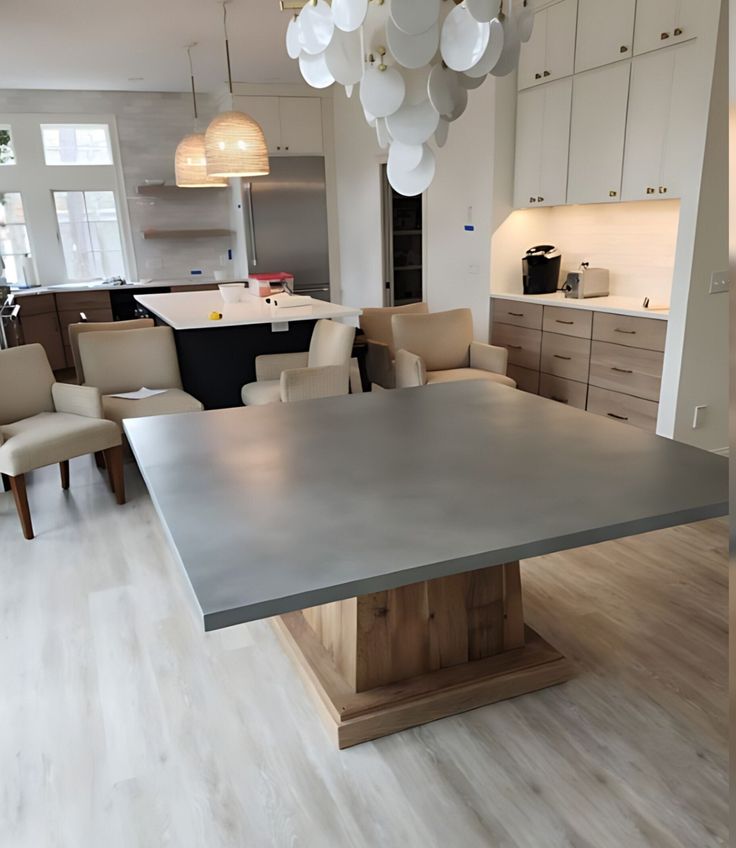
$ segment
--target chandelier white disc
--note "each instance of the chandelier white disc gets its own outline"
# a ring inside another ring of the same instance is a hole
[[[427,65],[418,69],[406,70],[401,74],[404,78],[406,86],[406,90],[404,104],[416,105],[427,99],[428,85],[428,79],[433,66]]]
[[[465,6],[459,5],[450,11],[442,26],[440,41],[441,55],[448,67],[457,71],[466,71],[476,65],[483,55],[487,47],[490,35],[490,28],[489,23],[476,21]]]
[[[387,149],[392,142],[392,138],[386,124],[387,118],[377,118],[375,126],[378,144],[381,149]]]
[[[363,108],[365,120],[369,127],[375,128],[377,123],[377,118],[369,112]]]
[[[518,14],[517,19],[517,26],[520,42],[524,43],[528,42],[531,37],[534,25],[534,13],[529,0],[525,0],[524,4]]]
[[[329,45],[325,51],[325,58],[327,67],[336,81],[345,86],[357,84],[362,79],[363,70],[362,49],[360,31],[348,32],[336,29]]]
[[[405,144],[413,145],[422,144],[430,139],[434,133],[439,122],[440,116],[428,99],[417,105],[404,105],[396,112],[386,117],[386,123],[392,138]]]
[[[468,90],[461,86],[459,86],[459,94],[455,102],[455,106],[451,114],[446,117],[451,122],[453,122],[459,118],[465,111],[467,107],[469,95],[468,94]]]
[[[448,138],[450,122],[445,118],[441,118],[434,136],[435,141],[438,147],[442,148],[446,143]]]
[[[334,23],[336,27],[345,32],[352,32],[358,29],[363,23],[367,15],[368,10],[369,0],[332,0],[332,11]]]
[[[350,84],[344,86],[346,95],[349,98],[351,98],[354,90],[354,85]]]
[[[439,24],[435,22],[428,30],[417,35],[409,35],[399,29],[393,19],[389,18],[386,25],[386,36],[388,49],[396,60],[404,67],[410,69],[417,69],[431,62],[437,51],[439,44]]]
[[[456,102],[461,96],[459,91],[460,87],[459,77],[456,72],[448,68],[443,67],[442,63],[437,63],[429,74],[427,89],[429,99],[436,111],[441,115],[446,116],[451,114],[456,106]]]
[[[472,17],[481,22],[489,22],[494,16],[498,10],[499,5],[497,0],[465,0],[465,4]]]
[[[487,76],[490,72],[498,63],[502,56],[505,40],[504,26],[496,17],[489,23],[490,31],[488,45],[483,55],[477,64],[464,73],[469,77],[474,78]]]
[[[400,30],[409,35],[416,35],[425,32],[439,20],[441,1],[437,0],[390,0],[389,11],[391,19]]]
[[[316,55],[311,55],[307,53],[302,53],[299,58],[299,66],[303,77],[308,84],[315,88],[321,89],[326,88],[335,82],[335,79],[329,70],[326,63],[325,54],[321,53]]]
[[[299,14],[299,39],[302,50],[311,55],[315,55],[324,51],[331,41],[334,30],[334,23],[331,9],[325,0],[317,0],[315,5],[308,3],[304,6]]]
[[[360,86],[360,99],[365,110],[377,117],[386,117],[399,109],[404,100],[406,88],[404,80],[400,72],[394,68],[388,68],[382,72],[377,66],[370,66],[366,70]]]
[[[416,145],[409,145],[394,140],[389,149],[388,161],[393,163],[392,168],[396,168],[400,171],[410,171],[419,166],[424,152],[424,147],[422,144]]]
[[[387,175],[390,183],[397,192],[405,196],[415,196],[425,191],[431,183],[434,177],[436,165],[436,160],[433,152],[428,146],[424,145],[422,158],[419,165],[415,168],[410,170],[402,170],[389,160],[387,168]]]
[[[286,45],[287,53],[293,60],[298,58],[302,50],[299,31],[300,25],[298,18],[292,18],[287,26],[286,37]]]
[[[495,66],[491,69],[490,73],[495,76],[505,76],[512,72],[518,65],[520,50],[520,43],[518,30],[515,17],[510,14],[503,19],[502,23],[504,35],[504,42],[502,54]]]
[[[476,78],[470,76],[466,73],[463,73],[459,75],[459,81],[461,86],[467,90],[473,90],[479,88],[488,76],[480,76]]]

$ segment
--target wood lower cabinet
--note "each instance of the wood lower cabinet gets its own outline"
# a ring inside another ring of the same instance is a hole
[[[518,388],[564,404],[654,432],[656,428],[667,326],[666,320],[600,312],[590,309],[550,306],[492,297],[492,343],[508,348],[509,354],[508,375],[516,380]]]
[[[24,314],[21,308],[21,339],[24,344],[38,343],[44,347],[52,370],[60,370],[66,367],[66,357],[60,328],[56,311],[37,314]]]

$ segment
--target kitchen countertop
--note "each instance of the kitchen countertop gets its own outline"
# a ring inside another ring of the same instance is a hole
[[[217,281],[206,278],[193,278],[189,279],[132,281],[122,285],[95,283],[63,284],[13,289],[11,293],[16,297],[22,297],[45,294],[61,294],[70,292],[143,290],[151,288],[160,288],[186,286],[217,285],[221,282],[240,282],[236,280]]]
[[[491,297],[501,299],[542,304],[552,306],[582,309],[663,320],[669,320],[669,306],[653,306],[645,309],[642,305],[643,298],[612,296],[579,299],[566,298],[561,291],[553,294],[533,295],[526,295],[519,293],[509,293],[491,292]]]
[[[317,300],[311,306],[278,309],[266,303],[264,298],[246,294],[244,300],[230,304],[224,303],[218,291],[200,291],[165,294],[136,295],[136,301],[175,330],[184,330],[311,320],[360,316],[362,310]],[[222,313],[222,320],[211,320],[208,315],[214,310]]]

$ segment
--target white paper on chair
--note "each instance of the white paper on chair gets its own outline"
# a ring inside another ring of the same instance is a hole
[[[108,396],[113,397],[127,399],[146,399],[159,394],[165,393],[167,389],[150,389],[143,387],[136,391],[129,392],[115,393]]]

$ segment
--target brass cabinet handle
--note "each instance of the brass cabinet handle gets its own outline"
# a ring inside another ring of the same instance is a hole
[[[637,331],[633,330],[629,330],[618,328],[614,328],[614,332],[623,334],[632,335],[636,334]]]
[[[542,77],[543,76],[539,73],[535,73],[535,79],[541,79]]]
[[[609,197],[613,197],[612,198],[617,196],[617,191],[613,190],[610,190],[609,193]]]
[[[646,190],[646,194],[649,195],[655,194],[656,191],[655,188],[651,187],[647,187]]]
[[[565,404],[569,404],[569,400],[555,396],[550,396],[550,399],[557,402]]]
[[[573,358],[569,356],[565,356],[557,354],[553,354],[554,358],[557,358],[561,360],[569,361]]]
[[[659,192],[660,194],[664,194],[667,193],[668,190],[666,186],[660,186],[659,188]]]
[[[555,319],[555,322],[560,324],[567,325],[572,325],[576,322],[572,321],[567,321],[559,319]]]
[[[629,419],[628,417],[619,415],[612,413],[608,412],[607,416],[617,420],[624,421],[628,421]]]
[[[634,374],[633,370],[624,369],[617,367],[614,366],[610,368],[612,371],[625,374]]]
[[[544,78],[545,77],[548,77],[552,74],[548,71],[546,69],[543,73]]]
[[[628,46],[624,45],[623,44],[620,48],[620,53],[624,53],[628,52],[629,49]]]
[[[536,198],[534,197],[530,197],[529,199],[530,203],[534,203],[536,202]]]
[[[669,38],[670,36],[670,34],[666,32],[662,32],[660,36],[661,41],[662,40],[665,40]]]
[[[513,345],[509,344],[506,346],[510,349],[515,350],[521,350],[523,349],[522,346],[518,345]]]
[[[679,27],[678,27],[674,29],[674,34],[675,36],[679,36],[683,34],[683,29]]]
[[[509,311],[508,313],[510,316],[519,317],[523,317],[524,315],[524,313],[518,313]]]
[[[544,197],[539,196],[538,198],[537,196],[537,202],[544,202]]]

